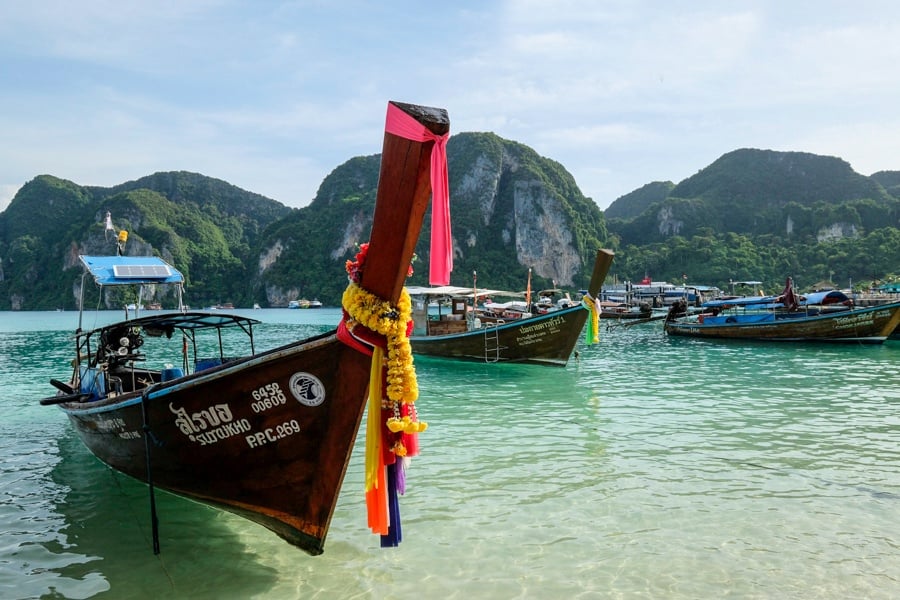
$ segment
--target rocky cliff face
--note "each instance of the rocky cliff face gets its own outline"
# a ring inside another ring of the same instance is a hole
[[[585,286],[594,254],[606,239],[605,222],[597,206],[581,194],[570,174],[561,165],[536,154],[532,149],[488,133],[464,133],[452,136],[447,147],[451,200],[451,223],[455,266],[450,282],[455,285],[471,285],[472,272],[478,272],[478,285],[500,289],[524,290],[528,269],[532,269],[536,285]],[[343,262],[354,255],[358,244],[368,239],[381,159],[377,156],[357,157],[338,167],[324,180],[313,203],[298,213],[298,218],[272,232],[260,255],[261,286],[270,305],[284,305],[288,299],[304,296],[337,303],[346,281],[333,275],[343,272]],[[423,231],[417,244],[412,285],[427,285],[427,267],[429,258],[430,214],[426,214]]]
[[[537,275],[555,281],[558,285],[569,286],[575,284],[575,276],[582,267],[582,260],[575,246],[575,237],[569,217],[564,208],[564,201],[556,196],[540,181],[520,181],[514,185],[514,209],[513,214],[515,221],[516,256],[519,263],[532,266]]]
[[[679,235],[684,222],[676,217],[673,208],[669,206],[664,206],[657,212],[658,230],[662,236]]]
[[[535,275],[563,286],[580,284],[578,276],[584,272],[586,257],[597,249],[579,232],[586,229],[578,226],[580,218],[597,219],[600,213],[594,204],[581,195],[569,174],[557,164],[539,156],[531,148],[488,134],[461,134],[452,139],[447,153],[455,152],[458,156],[451,165],[451,199],[456,257],[464,270],[485,270],[485,264],[478,264],[488,249],[502,249],[523,274],[530,267]],[[593,238],[605,238],[605,231],[587,229]]]
[[[832,241],[848,237],[851,238],[859,236],[858,228],[854,224],[843,222],[838,222],[822,228],[818,230],[816,238],[818,242]]]
[[[537,275],[555,281],[560,285],[571,285],[582,264],[575,242],[572,224],[563,199],[542,180],[523,170],[520,178],[517,157],[504,149],[499,160],[493,160],[486,154],[480,154],[474,160],[469,171],[462,174],[462,181],[454,198],[461,205],[466,197],[478,216],[479,227],[466,228],[454,233],[454,244],[457,257],[466,257],[466,250],[476,247],[479,243],[500,243],[513,249],[516,261],[521,265],[530,266]],[[503,192],[511,193],[512,203],[506,207],[499,197]],[[499,240],[487,234],[494,229],[500,229]],[[501,181],[508,185],[509,191],[501,188]]]

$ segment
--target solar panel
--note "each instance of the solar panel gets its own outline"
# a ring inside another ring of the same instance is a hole
[[[166,278],[171,275],[171,271],[167,265],[153,264],[139,265],[141,264],[131,264],[127,265],[113,265],[113,272],[116,278],[133,278],[137,279],[148,278]]]

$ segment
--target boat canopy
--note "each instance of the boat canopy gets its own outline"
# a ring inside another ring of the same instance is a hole
[[[711,308],[721,308],[733,306],[750,306],[759,307],[776,303],[781,304],[778,300],[779,296],[745,296],[743,297],[710,300],[705,302],[700,306]]]
[[[253,336],[252,329],[254,325],[258,325],[261,321],[251,318],[233,314],[200,312],[173,312],[171,313],[159,313],[122,322],[104,325],[95,329],[87,334],[89,336],[125,325],[129,327],[140,327],[149,337],[159,337],[164,335],[170,338],[176,330],[182,331],[192,336],[198,331],[214,329],[219,330],[238,327],[251,338],[251,345]]]
[[[839,290],[828,290],[826,291],[816,292],[805,294],[800,297],[801,305],[818,305],[841,304],[849,302],[850,298],[843,292]]]
[[[410,296],[427,297],[466,297],[470,298],[476,295],[479,297],[494,296],[523,297],[525,293],[499,290],[485,289],[474,289],[471,287],[449,286],[426,287],[422,286],[411,286],[406,288]]]
[[[80,259],[99,286],[149,284],[183,284],[184,280],[182,273],[177,270],[159,257],[151,256],[91,256],[81,255]]]
[[[763,309],[774,309],[783,308],[782,295],[777,296],[747,296],[734,298],[710,300],[701,305],[705,308],[722,308],[739,306]],[[837,290],[819,291],[798,296],[800,306],[839,304],[849,303],[850,299],[844,292]]]
[[[130,320],[128,324],[132,326],[140,326],[145,329],[166,331],[170,329],[197,330],[213,328],[225,328],[235,326],[244,327],[261,323],[259,320],[232,314],[223,313],[193,312],[173,312],[153,315]]]

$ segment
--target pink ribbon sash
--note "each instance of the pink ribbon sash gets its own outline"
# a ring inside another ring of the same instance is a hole
[[[403,138],[419,142],[434,141],[431,157],[432,219],[430,249],[430,268],[429,277],[431,285],[448,285],[453,265],[453,255],[449,203],[449,185],[446,155],[446,144],[449,137],[449,132],[443,135],[434,134],[423,125],[393,104],[388,103],[385,131]]]

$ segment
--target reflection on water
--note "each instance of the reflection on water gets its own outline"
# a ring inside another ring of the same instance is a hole
[[[579,357],[564,368],[460,363],[417,357],[421,417],[430,424],[408,475],[408,492],[401,500],[405,540],[398,549],[383,549],[366,530],[361,452],[353,455],[323,556],[309,557],[247,520],[163,493],[158,494],[162,555],[152,556],[147,488],[105,468],[85,450],[58,409],[36,406],[49,378],[65,376],[67,330],[11,331],[7,321],[0,329],[0,359],[10,366],[0,374],[0,483],[4,494],[0,509],[0,590],[18,590],[13,597],[206,598],[475,598],[618,597],[891,598],[900,595],[897,515],[900,510],[900,344],[875,347],[716,343],[666,338],[656,324],[602,332],[600,345],[579,347]],[[256,329],[259,348],[327,330],[330,324],[290,322],[311,311],[285,311],[280,321]]]
[[[163,594],[189,594],[193,598],[218,598],[224,588],[232,591],[239,597],[249,597],[270,588],[276,574],[264,561],[255,560],[253,551],[241,542],[226,524],[232,517],[212,508],[163,492],[156,493],[157,514],[160,520],[161,555],[153,556],[148,490],[146,486],[107,468],[88,454],[74,435],[68,435],[59,440],[60,460],[50,476],[59,484],[68,486],[68,490],[56,505],[66,524],[60,531],[67,546],[76,548],[90,560],[74,562],[59,570],[60,575],[76,582],[102,576],[109,589],[110,597],[144,597],[148,588]]]

